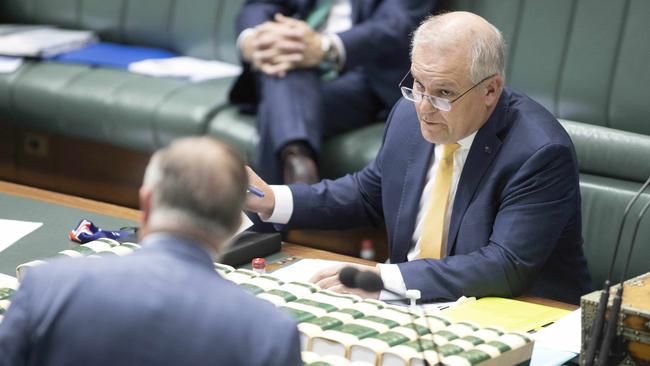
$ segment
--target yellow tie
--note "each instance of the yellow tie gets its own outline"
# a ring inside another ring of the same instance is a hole
[[[458,143],[443,145],[442,156],[436,171],[434,186],[432,188],[429,201],[429,207],[425,217],[419,242],[420,244],[420,253],[419,258],[428,258],[439,259],[443,257],[443,231],[445,218],[447,210],[451,185],[451,180],[453,172],[453,154],[460,146]]]

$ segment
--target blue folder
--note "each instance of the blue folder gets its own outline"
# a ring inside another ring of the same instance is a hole
[[[115,68],[127,69],[130,63],[150,59],[156,59],[176,57],[179,55],[163,49],[157,48],[124,45],[112,43],[100,42],[83,47],[74,51],[58,55],[48,59],[57,62],[83,64]]]

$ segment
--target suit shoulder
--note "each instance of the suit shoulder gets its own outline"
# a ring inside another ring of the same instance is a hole
[[[508,112],[508,116],[511,121],[509,130],[509,134],[513,134],[519,142],[525,141],[527,145],[536,150],[548,145],[560,145],[571,147],[572,143],[569,135],[554,115],[542,105],[523,93],[507,88],[506,91],[509,95]]]

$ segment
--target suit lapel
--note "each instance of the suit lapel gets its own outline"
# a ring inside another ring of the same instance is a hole
[[[416,124],[417,130],[412,133],[410,154],[408,159],[400,196],[401,200],[397,217],[393,240],[393,247],[391,251],[391,263],[397,263],[406,261],[406,257],[412,243],[412,238],[418,211],[420,199],[425,182],[428,169],[434,146],[423,138],[419,129],[419,124]]]
[[[509,99],[505,91],[502,94],[497,107],[488,120],[478,132],[472,144],[459,181],[455,198],[448,234],[448,240],[446,248],[446,254],[450,255],[453,251],[461,222],[481,180],[493,161],[499,150],[502,143],[500,139],[497,135],[505,119],[507,112],[507,99]]]
[[[360,18],[362,14],[362,6],[365,1],[357,0],[351,0],[351,5],[352,15],[351,13],[352,23],[354,24],[358,23]]]

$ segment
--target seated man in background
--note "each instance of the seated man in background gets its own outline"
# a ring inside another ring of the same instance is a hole
[[[318,181],[317,161],[322,138],[334,135],[366,125],[384,117],[387,111],[399,98],[399,92],[395,87],[408,67],[408,37],[417,24],[434,9],[435,0],[258,0],[248,0],[242,9],[237,22],[238,44],[244,63],[244,72],[234,87],[230,97],[234,103],[257,103],[257,122],[260,138],[255,165],[259,174],[268,181],[274,183],[290,183],[297,182],[314,183]]]
[[[236,152],[221,142],[205,137],[178,140],[155,154],[149,163],[140,193],[140,205],[143,213],[140,232],[143,249],[129,256],[98,259],[71,259],[58,261],[29,270],[0,327],[0,365],[200,365],[301,365],[297,328],[293,320],[267,302],[257,299],[218,275],[214,270],[213,259],[225,248],[227,240],[240,225],[242,205],[246,196],[247,178],[242,160]]]
[[[510,297],[527,294],[578,304],[580,296],[590,290],[590,279],[582,249],[580,196],[577,163],[571,140],[554,116],[531,98],[504,86],[505,48],[500,31],[480,16],[465,12],[453,12],[427,19],[414,33],[412,44],[411,75],[401,88],[404,97],[394,107],[388,119],[382,147],[374,161],[359,172],[332,181],[326,180],[314,185],[268,186],[250,170],[251,182],[265,191],[266,197],[247,199],[247,209],[258,213],[266,221],[282,224],[287,228],[345,229],[356,226],[384,223],[388,234],[390,263],[366,268],[378,273],[388,288],[403,294],[408,289],[420,289],[423,300],[454,300],[462,296],[493,296]],[[339,267],[322,271],[314,280],[322,287],[347,292],[338,282]],[[386,294],[376,292],[364,296],[387,298]]]

